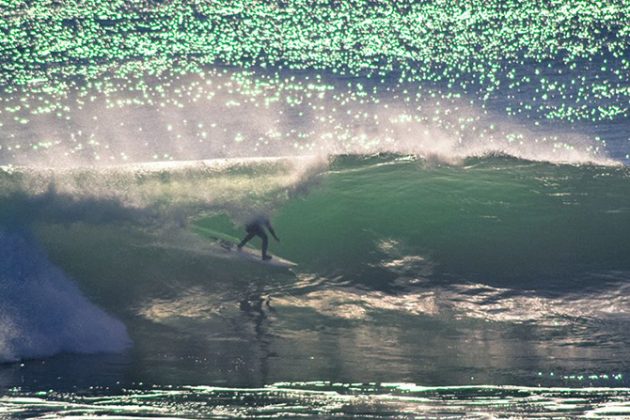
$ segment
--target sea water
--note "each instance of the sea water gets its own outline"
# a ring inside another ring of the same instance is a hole
[[[505,3],[393,2],[126,2],[74,4],[38,1],[2,3],[0,119],[0,414],[18,418],[64,416],[220,418],[238,416],[454,417],[622,417],[630,415],[629,346],[630,221],[628,7],[624,2]],[[269,215],[281,242],[270,241],[270,252],[299,264],[291,269],[268,267],[225,252],[206,233],[215,231],[239,241],[248,218],[261,213]]]

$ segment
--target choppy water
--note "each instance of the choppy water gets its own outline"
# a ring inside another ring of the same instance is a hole
[[[0,54],[0,229],[0,415],[19,418],[64,416],[155,417],[307,416],[406,417],[628,417],[629,411],[630,150],[627,96],[628,6],[615,2],[542,5],[484,3],[477,8],[434,2],[410,5],[371,2],[353,9],[318,4],[306,20],[308,4],[238,6],[169,4],[57,5],[41,2],[0,5],[6,48]],[[299,264],[290,270],[264,267],[228,254],[210,238],[218,234],[240,239],[245,220],[258,213],[268,213],[281,239],[270,251]],[[491,30],[496,19],[509,22],[509,30]],[[334,33],[352,34],[352,43],[339,42]],[[267,37],[270,21],[284,37]],[[302,36],[292,38],[290,29],[300,27]],[[340,26],[322,25],[322,16]]]
[[[628,388],[540,388],[477,386],[449,387],[425,387],[401,383],[367,384],[313,383],[279,383],[260,388],[191,387],[141,390],[126,390],[113,397],[98,388],[84,395],[72,395],[49,392],[44,392],[31,396],[22,396],[15,392],[1,399],[2,413],[20,418],[52,416],[61,413],[68,416],[97,416],[101,418],[150,418],[159,417],[214,418],[237,417],[259,418],[282,417],[335,417],[404,418],[416,416],[446,418],[519,418],[524,416],[542,418],[565,417],[610,418],[628,416]]]

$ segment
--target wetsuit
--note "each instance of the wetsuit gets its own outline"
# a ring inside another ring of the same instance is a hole
[[[239,243],[238,248],[242,248],[245,244],[255,236],[261,237],[262,243],[262,259],[270,259],[271,257],[267,255],[268,243],[268,237],[265,231],[265,226],[277,241],[278,239],[269,221],[269,219],[263,216],[260,216],[246,224],[246,230],[247,234],[243,240]]]

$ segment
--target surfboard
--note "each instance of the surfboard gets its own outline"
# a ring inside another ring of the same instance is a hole
[[[268,260],[262,260],[260,250],[256,250],[248,247],[244,247],[239,250],[236,244],[230,241],[220,239],[216,241],[223,249],[236,255],[240,258],[243,258],[257,263],[277,267],[294,267],[298,265],[293,262],[271,254],[272,259]]]
[[[245,246],[239,250],[237,246],[237,242],[227,235],[207,229],[199,227],[195,227],[196,230],[205,237],[214,240],[217,245],[223,250],[237,257],[253,262],[274,267],[280,267],[287,268],[296,267],[297,263],[293,262],[271,254],[272,259],[268,260],[262,260],[261,255],[261,251]]]

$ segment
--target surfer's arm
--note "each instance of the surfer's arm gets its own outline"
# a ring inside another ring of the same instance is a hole
[[[267,223],[266,226],[269,231],[275,239],[275,240],[279,242],[280,241],[275,232],[273,228],[270,223]]]

